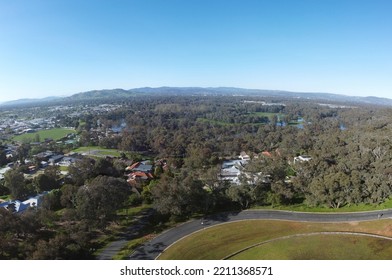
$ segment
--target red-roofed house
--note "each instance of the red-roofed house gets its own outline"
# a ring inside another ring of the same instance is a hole
[[[128,171],[134,170],[133,169],[138,167],[141,163],[139,162],[135,162],[137,163],[134,163],[126,168],[127,172]]]
[[[133,172],[132,171],[129,175],[128,173],[128,178],[127,182],[131,185],[135,187],[139,186],[140,183],[145,182],[154,178],[152,174],[147,172],[137,171]]]
[[[265,151],[261,153],[263,154],[261,155],[263,155],[267,157],[272,158],[272,154],[270,153],[271,152]]]

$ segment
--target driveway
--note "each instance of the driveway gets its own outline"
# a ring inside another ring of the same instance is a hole
[[[130,257],[131,260],[153,260],[169,246],[180,239],[196,231],[201,230],[204,228],[227,222],[246,220],[254,220],[258,219],[265,220],[284,220],[291,221],[314,222],[327,223],[365,221],[392,218],[392,209],[364,212],[342,213],[315,213],[297,212],[273,210],[249,210],[238,212],[222,213],[210,216],[206,218],[197,220],[192,220],[169,230],[161,234],[152,240],[139,247],[135,251]]]

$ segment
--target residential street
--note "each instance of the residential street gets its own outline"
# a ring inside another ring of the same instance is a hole
[[[187,222],[165,232],[158,236],[154,239],[140,247],[130,256],[130,259],[137,260],[152,260],[156,258],[169,246],[180,239],[194,232],[205,228],[223,223],[244,220],[260,219],[275,220],[300,221],[307,222],[321,222],[325,223],[332,222],[342,222],[365,221],[392,218],[392,209],[378,211],[360,212],[332,214],[328,213],[314,213],[296,212],[272,210],[250,210],[238,212],[223,213],[216,215],[210,216],[204,219],[194,220]]]

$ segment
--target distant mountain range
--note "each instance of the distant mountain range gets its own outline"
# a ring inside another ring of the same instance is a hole
[[[196,87],[163,87],[155,88],[146,87],[127,90],[121,89],[111,89],[95,90],[79,93],[66,97],[49,97],[41,99],[23,99],[1,103],[0,106],[13,106],[53,102],[59,103],[64,102],[99,100],[121,99],[145,95],[210,95],[215,96],[224,95],[273,97],[282,98],[291,98],[317,100],[331,102],[348,103],[352,104],[357,103],[377,105],[388,106],[392,106],[392,99],[375,97],[374,96],[366,97],[356,97],[337,94],[326,93],[295,92],[276,90],[244,89],[243,88],[223,87],[208,88]]]
[[[25,105],[32,104],[49,102],[59,100],[61,100],[65,97],[61,97],[51,96],[52,97],[38,98],[31,98],[21,99],[0,103],[0,106],[8,106]]]

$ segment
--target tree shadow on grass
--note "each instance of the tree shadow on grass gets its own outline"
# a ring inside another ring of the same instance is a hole
[[[233,217],[237,216],[241,211],[235,211],[231,212],[225,212],[211,215],[205,218],[208,220],[219,222],[227,222],[233,219]]]

